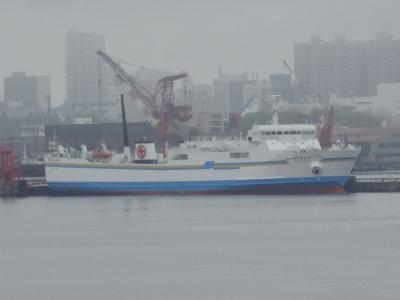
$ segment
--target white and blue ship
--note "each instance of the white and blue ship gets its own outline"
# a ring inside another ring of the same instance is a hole
[[[157,153],[154,143],[147,142],[137,143],[133,154],[127,146],[123,153],[113,153],[107,150],[88,152],[84,146],[78,156],[73,155],[60,146],[46,160],[45,166],[47,183],[51,191],[63,194],[200,194],[226,194],[240,193],[244,194],[261,193],[343,193],[351,177],[351,172],[360,150],[343,142],[322,150],[317,137],[317,129],[315,125],[305,124],[275,124],[268,125],[254,125],[246,137],[228,138],[211,137],[183,142],[178,147],[169,149],[166,156]]]

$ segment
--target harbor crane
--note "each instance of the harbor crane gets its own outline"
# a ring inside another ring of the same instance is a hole
[[[135,99],[140,99],[151,114],[152,122],[150,123],[158,123],[157,126],[159,136],[163,149],[163,155],[165,159],[167,155],[167,138],[168,130],[174,121],[184,122],[190,120],[192,116],[192,108],[189,106],[175,104],[174,88],[174,81],[187,77],[186,73],[171,75],[161,78],[158,82],[153,93],[149,91],[144,87],[126,71],[113,59],[103,51],[98,51],[96,52],[115,73],[120,82],[129,86],[131,96]],[[159,97],[162,100],[158,101]]]

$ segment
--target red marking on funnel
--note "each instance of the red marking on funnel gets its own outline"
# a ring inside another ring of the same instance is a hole
[[[139,159],[141,159],[145,158],[146,154],[146,150],[144,146],[143,145],[139,145],[137,148],[136,152]]]

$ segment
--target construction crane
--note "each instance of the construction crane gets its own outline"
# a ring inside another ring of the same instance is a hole
[[[132,97],[140,99],[145,106],[152,114],[152,118],[158,119],[157,114],[158,108],[156,100],[150,92],[145,88],[127,72],[116,62],[108,55],[102,51],[95,52],[100,56],[109,67],[115,72],[116,76],[121,83],[126,84],[130,87],[130,93]]]
[[[98,51],[96,52],[115,73],[120,82],[129,86],[131,95],[135,98],[140,99],[145,106],[150,112],[153,119],[158,121],[157,126],[161,144],[162,143],[164,159],[167,155],[167,136],[168,130],[174,121],[184,122],[190,120],[192,116],[192,108],[189,106],[180,106],[175,104],[174,89],[174,81],[187,77],[186,73],[167,76],[160,79],[157,84],[153,93],[150,92],[136,80],[113,59],[103,51]],[[157,101],[158,97],[162,100]]]
[[[283,63],[285,67],[289,72],[292,77],[295,77],[294,73],[292,69],[288,63],[287,64],[286,60],[283,60]]]

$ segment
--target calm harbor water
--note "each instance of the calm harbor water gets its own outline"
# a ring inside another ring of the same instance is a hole
[[[244,299],[400,299],[400,194],[352,194],[328,196],[268,196],[142,197],[31,198],[0,201],[0,299]]]

